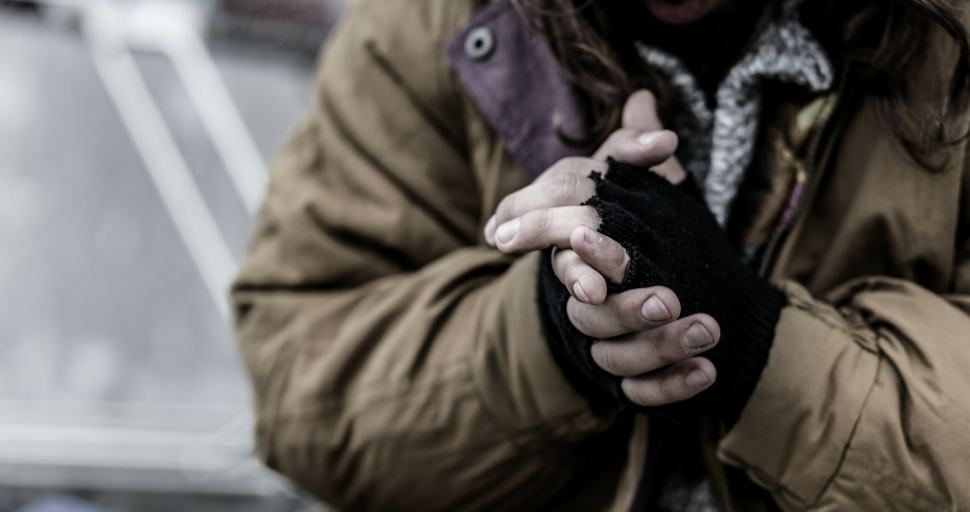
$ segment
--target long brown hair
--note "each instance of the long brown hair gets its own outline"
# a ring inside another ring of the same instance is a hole
[[[970,96],[970,41],[966,30],[947,0],[807,0],[803,10],[803,21],[818,37],[835,63],[845,64],[865,92],[878,99],[877,112],[882,125],[917,164],[931,171],[940,171],[949,163],[945,153],[938,150],[956,145],[968,138],[962,127]],[[665,118],[676,105],[663,80],[634,54],[633,40],[637,37],[636,19],[643,20],[640,0],[512,0],[523,16],[541,32],[566,75],[588,94],[593,113],[591,126],[586,138],[570,143],[593,146],[606,138],[619,124],[625,99],[636,89],[648,88],[657,96],[661,117]],[[929,49],[934,25],[941,27],[957,49],[946,95],[936,104],[914,96],[913,83]],[[735,3],[758,1],[761,13],[748,36],[750,44],[778,7],[779,0],[730,0]],[[639,8],[640,16],[631,13]]]

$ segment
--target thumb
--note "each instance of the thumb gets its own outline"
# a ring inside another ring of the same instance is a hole
[[[642,89],[635,92],[630,96],[625,104],[622,115],[622,126],[626,129],[645,130],[654,131],[664,129],[657,114],[656,98],[650,91]],[[664,177],[674,184],[678,184],[686,178],[686,174],[676,158],[671,158],[651,168],[653,171]],[[639,163],[632,159],[628,159],[627,163]]]
[[[625,104],[622,114],[622,127],[643,130],[662,130],[663,126],[659,119],[657,113],[655,96],[648,90],[643,89],[635,92],[629,97]]]

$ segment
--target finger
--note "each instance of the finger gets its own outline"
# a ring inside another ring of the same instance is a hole
[[[696,314],[652,329],[633,333],[613,339],[599,341],[592,346],[592,356],[597,365],[611,374],[626,377],[641,375],[695,356],[714,347],[719,339],[720,334],[717,322],[707,314]]]
[[[609,157],[624,163],[644,167],[651,167],[662,163],[670,158],[676,150],[678,145],[678,138],[674,132],[665,130],[659,131],[652,130],[648,131],[632,128],[625,128],[613,132],[593,156],[594,160],[604,161]]]
[[[582,157],[567,157],[558,161],[551,167],[542,173],[534,182],[539,182],[552,179],[561,174],[575,174],[580,176],[587,177],[593,171],[602,172],[606,172],[608,167],[605,162],[594,159]]]
[[[654,132],[664,129],[657,114],[655,97],[649,90],[639,90],[632,94],[625,104],[622,116],[622,128],[631,129],[641,132]],[[677,159],[670,159],[652,167],[651,170],[661,175],[674,184],[678,184],[686,178],[686,174]],[[599,156],[604,161],[610,150],[601,148],[594,157]],[[620,161],[636,165],[642,165],[627,161],[617,156],[613,157]]]
[[[600,219],[595,209],[588,206],[570,206],[566,207],[534,210],[501,225],[496,229],[495,236],[496,247],[504,253],[521,253],[544,249],[551,246],[568,249],[571,231],[578,225],[600,226]]]
[[[675,185],[679,184],[686,178],[687,174],[676,157],[673,157],[660,164],[650,168],[650,171],[658,174],[666,179],[671,183]]]
[[[713,364],[707,359],[698,357],[684,361],[663,369],[642,376],[625,378],[621,383],[621,387],[627,397],[635,404],[646,407],[658,406],[683,401],[691,398],[711,386],[716,378],[716,370]]]
[[[656,100],[653,94],[649,90],[641,89],[633,93],[626,101],[622,114],[622,126],[625,128],[634,128],[642,130],[662,130],[663,126],[657,114]]]
[[[579,157],[568,157],[560,160],[544,172],[528,187],[507,196],[500,204],[496,213],[487,222],[484,228],[484,238],[489,245],[495,246],[494,234],[498,226],[517,216],[522,215],[531,209],[581,204],[595,193],[595,184],[588,179],[591,172],[596,171],[605,174],[608,168],[607,163]],[[552,196],[560,196],[554,200],[533,198],[532,195],[545,195],[551,192]],[[539,189],[548,181],[554,181],[549,187]],[[579,189],[570,193],[573,185]]]
[[[617,284],[623,281],[630,259],[628,253],[619,243],[587,226],[577,226],[570,235],[570,246],[580,259],[610,281]]]
[[[598,305],[585,304],[571,299],[567,304],[567,313],[574,326],[581,332],[594,338],[603,339],[611,338],[629,333],[658,327],[678,318],[680,313],[680,303],[675,293],[666,287],[657,287],[636,289],[609,295],[603,303]]]
[[[686,173],[674,154],[677,148],[678,142],[677,135],[669,131],[654,131],[644,132],[633,129],[624,129],[614,132],[593,157],[604,160],[608,157],[612,157],[619,162],[647,168],[651,171],[661,175],[673,184],[678,184],[686,178]]]
[[[586,304],[600,304],[605,300],[607,293],[607,286],[604,277],[592,267],[587,264],[572,250],[557,250],[553,254],[553,268],[558,278],[566,287],[574,298]]]
[[[590,169],[589,164],[581,167],[587,171],[585,175],[569,172],[561,172],[541,182],[535,182],[524,188],[507,196],[500,202],[495,214],[489,221],[485,229],[485,238],[489,244],[494,245],[494,234],[497,227],[528,212],[540,209],[567,206],[578,206],[587,200],[595,194],[595,184],[588,176]]]

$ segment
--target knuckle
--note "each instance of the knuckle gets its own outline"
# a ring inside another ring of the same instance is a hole
[[[550,178],[558,175],[564,172],[568,169],[568,160],[573,157],[567,157],[561,159],[557,161],[551,166],[543,173],[542,177],[548,177]]]
[[[672,363],[675,358],[668,355],[664,349],[664,342],[660,342],[653,340],[646,341],[648,347],[649,355],[651,358],[651,362],[657,366],[657,367]]]
[[[585,159],[581,157],[566,157],[556,162],[557,171],[561,173],[569,173],[578,169],[579,169]]]
[[[549,229],[552,225],[554,216],[550,209],[542,209],[532,212],[530,226],[534,230],[538,232],[543,232]]]
[[[616,244],[609,253],[607,263],[613,268],[622,271],[627,258],[626,251],[618,244]]]
[[[613,281],[618,283],[623,281],[626,276],[626,272],[628,263],[624,252],[620,252],[620,253],[612,257],[612,261],[608,262],[607,264],[610,270],[610,277]]]
[[[568,157],[563,159],[564,169],[570,174],[578,174],[583,176],[588,175],[590,171],[595,170],[595,166],[592,164],[590,159],[582,157]]]
[[[550,194],[556,204],[562,205],[571,204],[575,199],[577,188],[577,176],[572,174],[559,174],[550,184]]]

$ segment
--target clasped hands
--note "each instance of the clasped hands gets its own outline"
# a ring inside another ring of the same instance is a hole
[[[622,378],[622,391],[634,403],[647,408],[687,400],[710,386],[716,378],[716,370],[710,361],[698,355],[714,347],[720,336],[719,326],[712,316],[702,313],[680,318],[680,304],[675,290],[659,286],[608,294],[607,281],[620,284],[631,258],[619,243],[597,232],[601,219],[594,208],[581,205],[595,194],[595,184],[589,177],[592,170],[606,174],[608,156],[620,162],[650,169],[674,184],[682,182],[687,176],[673,155],[677,145],[677,135],[663,130],[658,118],[653,94],[638,90],[625,104],[621,129],[615,131],[591,158],[567,158],[557,162],[528,186],[504,198],[484,229],[486,241],[505,253],[516,254],[553,247],[552,266],[556,275],[571,295],[567,305],[568,320],[581,332],[598,340],[592,347],[592,360],[605,371]]]

